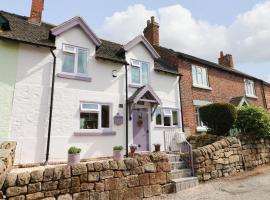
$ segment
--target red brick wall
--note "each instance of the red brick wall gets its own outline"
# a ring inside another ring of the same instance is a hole
[[[196,129],[195,108],[193,104],[193,100],[199,100],[213,102],[229,103],[232,97],[245,96],[244,77],[239,76],[228,72],[219,70],[212,67],[208,67],[202,64],[191,61],[178,58],[174,53],[168,53],[168,50],[161,47],[154,47],[159,52],[160,56],[174,64],[178,66],[179,73],[182,74],[180,85],[181,89],[182,104],[183,118],[185,130],[186,132],[195,133]],[[208,72],[209,83],[212,90],[208,90],[199,88],[192,87],[192,70],[191,65],[194,64],[207,68]],[[264,102],[261,82],[254,80],[255,84],[255,88],[258,99],[247,98],[251,104],[260,106],[264,106]],[[270,86],[269,88],[268,97],[270,106]]]

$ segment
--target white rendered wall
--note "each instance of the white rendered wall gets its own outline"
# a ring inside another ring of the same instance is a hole
[[[116,135],[110,136],[75,136],[73,133],[79,131],[80,123],[80,112],[79,107],[81,101],[85,101],[103,103],[109,103],[111,106],[112,117],[119,113],[125,117],[125,69],[123,65],[95,59],[95,46],[78,26],[66,32],[56,38],[56,45],[57,49],[54,51],[57,57],[56,74],[61,72],[62,64],[62,44],[68,44],[86,48],[89,50],[89,58],[88,67],[89,75],[92,79],[91,82],[56,77],[55,82],[54,105],[52,119],[52,127],[50,149],[50,161],[65,161],[67,158],[67,151],[70,146],[77,146],[82,148],[81,157],[86,158],[104,156],[111,156],[113,146],[118,145],[125,145],[125,125],[115,126],[112,121],[112,130],[116,131]],[[42,48],[36,48],[26,45],[20,45],[14,99],[12,119],[12,130],[10,138],[18,141],[18,147],[16,153],[16,163],[37,163],[44,162],[45,158],[47,136],[50,90],[52,67],[53,58],[48,49]],[[151,67],[150,72],[151,85],[162,101],[164,106],[168,107],[179,108],[180,103],[179,99],[178,84],[178,80],[176,76],[155,72],[153,59],[144,46],[140,44],[130,50],[127,54],[127,62],[131,59],[136,59],[149,62]],[[158,142],[163,143],[163,134],[164,128],[155,128],[153,119],[150,125],[150,144]],[[132,144],[132,122],[129,120],[129,144]],[[115,79],[112,75],[113,70],[117,70],[117,76]],[[129,96],[137,89],[129,88]],[[119,108],[119,104],[123,104],[124,108]]]

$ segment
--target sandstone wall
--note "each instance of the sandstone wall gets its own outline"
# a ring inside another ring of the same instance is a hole
[[[17,169],[8,174],[3,189],[4,194],[11,200],[20,199],[20,200],[29,199],[41,199],[54,200],[73,199],[77,200],[92,199],[102,200],[111,199],[140,199],[172,192],[172,187],[169,174],[171,167],[166,154],[160,153],[149,153],[151,154],[139,155],[134,158],[128,158],[123,161],[115,161],[109,160],[105,161],[81,163],[72,167],[65,165],[51,166],[27,169]]]
[[[193,149],[194,149],[208,145],[213,143],[225,137],[219,136],[208,134],[204,134],[206,135],[192,135],[187,138],[188,142],[191,144]]]
[[[0,188],[2,188],[4,182],[6,177],[14,162],[15,151],[16,147],[16,142],[2,142],[0,146]],[[1,190],[0,193],[0,199],[2,195],[2,194]]]
[[[243,171],[246,169],[251,169],[261,165],[269,163],[270,157],[270,140],[256,139],[240,138],[240,142],[236,137],[227,137],[213,143],[193,150],[195,172],[198,177],[200,181],[205,181],[216,178],[220,177],[224,177],[238,173]]]

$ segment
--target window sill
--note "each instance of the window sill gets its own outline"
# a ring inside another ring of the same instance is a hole
[[[259,99],[258,98],[257,96],[246,95],[247,98]]]
[[[198,88],[208,90],[212,90],[212,88],[210,87],[198,85],[194,85],[193,83],[193,87],[196,88]]]
[[[129,84],[127,85],[131,88],[140,88],[144,86],[144,84]]]
[[[91,82],[92,80],[92,78],[91,77],[76,75],[62,73],[58,73],[56,76],[60,78],[63,78],[77,80]]]
[[[207,130],[207,128],[205,127],[198,127],[196,128],[197,132],[206,132]]]
[[[116,135],[116,132],[111,130],[104,130],[94,129],[96,130],[92,129],[94,130],[80,129],[82,130],[76,131],[74,132],[74,136],[112,136]]]

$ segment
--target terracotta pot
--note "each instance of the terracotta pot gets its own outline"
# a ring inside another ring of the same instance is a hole
[[[113,160],[118,161],[120,161],[124,159],[123,150],[114,150],[113,153]]]
[[[137,147],[130,146],[130,155],[129,153],[130,157],[133,157],[135,154],[136,149],[137,151]]]
[[[75,165],[80,163],[80,153],[76,153],[72,154],[68,154],[68,165]]]
[[[155,152],[159,152],[160,150],[161,145],[160,144],[156,144],[155,146],[154,144],[155,150]]]

